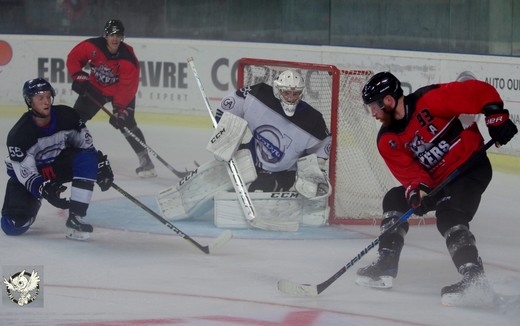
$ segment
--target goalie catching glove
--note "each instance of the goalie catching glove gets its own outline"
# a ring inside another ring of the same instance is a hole
[[[224,112],[206,148],[209,151],[213,153],[216,160],[229,162],[237,150],[241,143],[247,127],[247,121],[237,116],[227,112]]]
[[[313,200],[319,199],[327,197],[331,194],[331,186],[327,175],[325,171],[325,167],[326,159],[318,158],[316,154],[311,154],[300,158],[297,162],[297,169],[295,185],[296,191],[308,199]]]

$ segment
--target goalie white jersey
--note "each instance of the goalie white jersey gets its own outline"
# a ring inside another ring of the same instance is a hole
[[[328,159],[330,152],[331,136],[321,113],[304,101],[299,102],[294,115],[290,117],[286,116],[278,99],[274,97],[272,87],[264,83],[243,88],[234,92],[226,97],[217,111],[216,119],[219,120],[224,112],[228,112],[246,120],[252,135],[249,145],[256,166],[267,171],[274,172],[296,170],[296,162],[300,157],[314,153],[320,158]]]

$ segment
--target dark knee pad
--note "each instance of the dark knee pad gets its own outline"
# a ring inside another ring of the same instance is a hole
[[[403,212],[393,211],[383,213],[383,219],[381,222],[381,230],[382,234],[380,237],[380,243],[379,248],[386,248],[399,251],[401,250],[404,244],[404,238],[407,233],[409,228],[409,222],[404,222],[400,224],[396,227],[389,229],[389,227],[395,223],[403,214]]]
[[[461,266],[467,263],[478,263],[478,251],[476,245],[476,241],[474,235],[470,232],[468,227],[464,225],[457,225],[447,230],[444,236],[446,240],[446,245],[454,263],[457,269]]]

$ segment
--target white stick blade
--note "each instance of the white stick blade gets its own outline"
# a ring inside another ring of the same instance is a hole
[[[227,230],[223,232],[214,240],[214,242],[210,244],[209,249],[210,249],[210,253],[224,245],[229,241],[230,241],[233,236],[233,233],[229,230]]]
[[[289,280],[280,280],[277,284],[278,290],[283,293],[295,296],[318,296],[318,291],[316,286],[308,284],[301,284],[293,282]]]

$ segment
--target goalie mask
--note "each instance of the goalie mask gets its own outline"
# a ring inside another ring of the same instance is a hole
[[[29,80],[24,83],[23,90],[23,95],[25,102],[31,111],[32,100],[33,96],[44,92],[49,91],[52,97],[52,103],[56,94],[54,89],[49,82],[42,78],[37,78],[35,79]]]
[[[297,72],[293,70],[286,70],[281,73],[273,83],[273,91],[274,95],[280,102],[285,114],[290,117],[294,115],[296,107],[302,98],[305,86],[304,81],[301,75]]]

